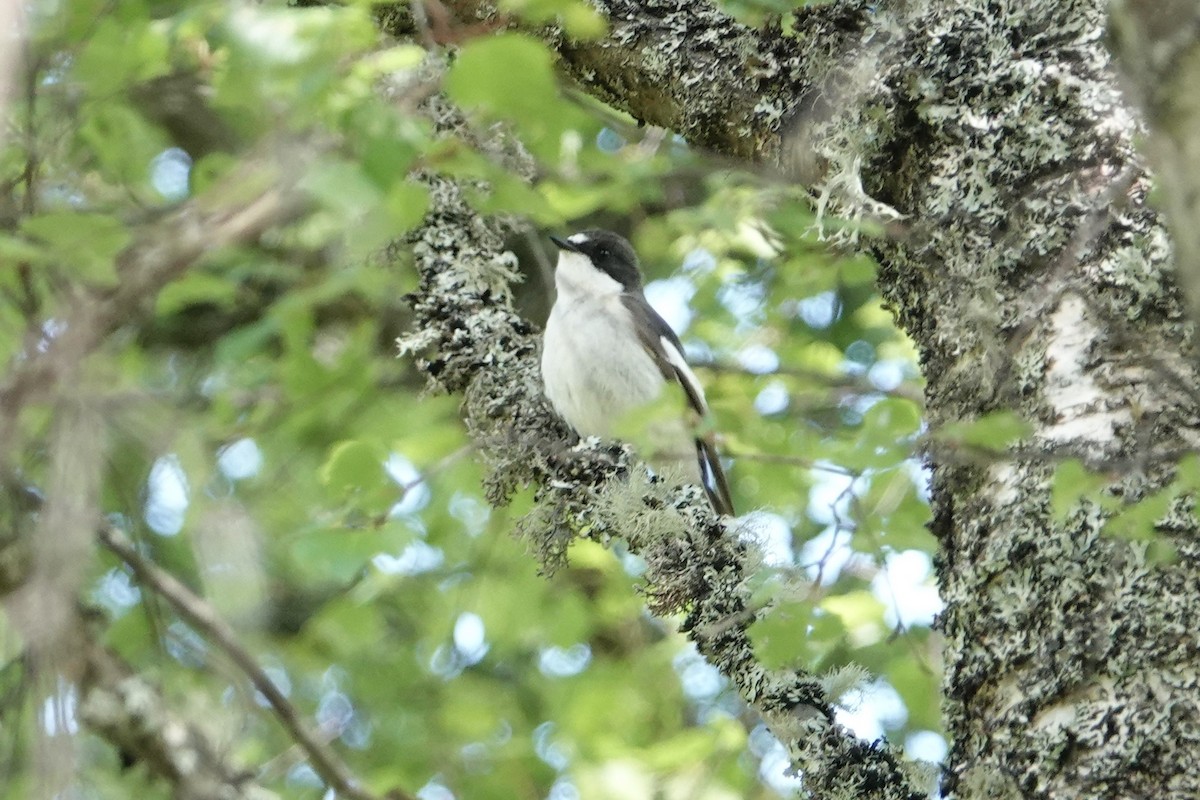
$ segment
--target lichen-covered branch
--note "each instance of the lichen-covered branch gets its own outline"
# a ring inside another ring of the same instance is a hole
[[[701,488],[673,486],[654,477],[621,446],[588,441],[571,446],[571,436],[544,401],[537,363],[538,344],[535,331],[512,310],[508,291],[513,257],[503,249],[503,223],[476,215],[453,180],[429,177],[433,204],[424,225],[411,236],[421,279],[420,288],[409,297],[415,312],[414,332],[401,343],[404,350],[423,354],[419,362],[435,387],[464,394],[465,419],[492,471],[487,483],[490,500],[502,503],[518,485],[536,485],[538,507],[521,527],[549,570],[561,563],[570,540],[584,532],[602,542],[618,536],[647,563],[646,588],[652,610],[665,615],[687,610],[685,629],[706,658],[723,672],[791,750],[796,768],[803,770],[806,785],[818,796],[914,800],[925,795],[891,748],[862,742],[835,723],[829,699],[816,679],[804,673],[769,671],[756,660],[746,631],[755,616],[750,612],[748,579],[753,572],[756,557],[712,513]]]
[[[608,33],[598,39],[578,41],[565,36],[556,28],[542,29],[558,50],[563,68],[587,91],[648,124],[664,127],[685,136],[692,145],[747,159],[787,162],[783,132],[798,133],[798,129],[825,112],[832,91],[844,77],[842,68],[858,68],[857,41],[861,40],[874,7],[862,1],[815,5],[798,11],[798,33],[814,45],[803,50],[778,27],[760,31],[744,27],[703,0],[595,0],[593,4],[609,23]],[[454,14],[453,23],[468,32],[481,23],[505,27],[518,22],[503,15],[492,0],[441,0],[431,5]],[[408,35],[418,28],[405,3],[379,10],[381,28],[395,35]]]

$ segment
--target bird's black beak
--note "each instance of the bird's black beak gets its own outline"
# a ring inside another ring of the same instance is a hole
[[[559,249],[575,252],[581,252],[578,246],[568,240],[560,238],[556,236],[550,236],[549,238]]]

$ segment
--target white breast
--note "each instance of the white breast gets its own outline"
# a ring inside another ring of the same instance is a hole
[[[545,332],[542,367],[546,395],[558,413],[581,435],[608,436],[612,426],[630,412],[655,401],[666,382],[657,366],[640,344],[618,293],[574,299],[565,296],[560,281],[560,295],[552,310]]]

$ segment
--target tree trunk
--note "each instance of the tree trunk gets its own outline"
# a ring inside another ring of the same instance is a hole
[[[1200,797],[1196,659],[1197,627],[1188,623],[1200,609],[1200,554],[1190,502],[1175,503],[1156,523],[1179,554],[1173,564],[1147,559],[1147,545],[1100,533],[1107,517],[1095,498],[1081,500],[1063,518],[1052,513],[1051,480],[1057,462],[1069,456],[1118,480],[1106,492],[1132,504],[1170,481],[1181,455],[1198,441],[1192,333],[1169,269],[1170,247],[1159,217],[1146,205],[1147,181],[1131,145],[1135,124],[1118,94],[1103,41],[1104,18],[1099,3],[977,3],[942,10],[931,4],[901,22],[911,34],[889,44],[869,102],[836,110],[838,128],[856,137],[831,148],[835,162],[862,155],[864,190],[904,214],[908,230],[902,239],[878,244],[882,290],[920,350],[932,429],[1007,407],[1034,425],[1018,456],[975,464],[951,451],[934,453],[934,531],[940,540],[939,585],[947,607],[939,625],[946,638],[945,721],[951,745],[944,791],[962,797]]]

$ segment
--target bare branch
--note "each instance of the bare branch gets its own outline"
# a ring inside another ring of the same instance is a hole
[[[378,800],[378,796],[364,789],[350,769],[325,741],[308,728],[295,708],[241,643],[232,627],[203,599],[193,593],[174,577],[143,557],[121,532],[110,526],[103,526],[98,533],[100,541],[132,569],[142,583],[157,592],[187,621],[228,656],[246,675],[254,686],[266,699],[277,718],[293,739],[305,752],[318,775],[340,795],[355,800]],[[387,796],[393,800],[409,800],[410,796],[394,788]]]
[[[133,670],[119,656],[96,642],[91,642],[86,649],[86,670],[80,685],[79,717],[82,722],[117,747],[124,757],[144,764],[151,772],[173,785],[173,796],[179,800],[248,800],[270,796],[268,791],[254,780],[252,773],[226,759],[195,725],[180,718],[168,709],[158,689]]]

